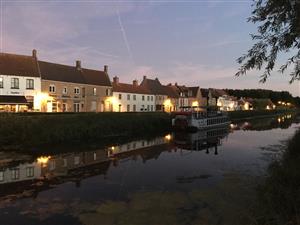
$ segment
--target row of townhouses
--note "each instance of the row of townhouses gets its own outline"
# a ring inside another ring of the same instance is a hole
[[[161,84],[158,78],[150,79],[144,76],[140,84],[136,79],[130,84],[121,82],[119,77],[115,76],[111,82],[108,70],[108,66],[104,65],[103,70],[95,70],[82,67],[81,61],[77,60],[73,66],[69,65],[64,65],[48,62],[38,60],[37,51],[33,50],[31,56],[20,55],[4,53],[0,53],[0,112],[22,112],[26,111],[41,112],[141,112],[163,111],[168,112],[183,110],[188,107],[195,106],[218,106],[222,110],[228,111],[239,109],[250,109],[250,106],[245,107],[245,100],[235,98],[227,95],[226,91],[214,89],[204,89],[197,86],[193,87],[188,87],[184,85],[170,84],[165,85]]]

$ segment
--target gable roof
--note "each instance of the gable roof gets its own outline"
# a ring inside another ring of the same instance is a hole
[[[113,91],[116,92],[132,93],[143,94],[151,94],[151,92],[149,90],[142,86],[130,84],[122,83],[117,82],[119,83],[112,82]]]
[[[144,78],[141,84],[139,85],[149,90],[152,94],[159,95],[167,95],[167,92],[166,94],[165,90],[157,78],[153,80],[154,79],[149,79],[144,77]]]
[[[20,55],[5,53],[0,53],[0,74],[7,75],[23,76],[36,77],[40,77],[40,75],[36,58],[29,56]]]
[[[107,73],[103,72],[105,71],[100,71],[89,69],[84,68],[78,69],[74,66],[65,65],[47,62],[42,61],[38,61],[39,63],[41,74],[42,79],[47,80],[49,80],[67,82],[85,84],[97,85],[104,86],[111,86],[111,83]]]
[[[173,98],[179,98],[178,88],[177,90],[176,86],[172,86],[166,85],[168,86],[163,86],[164,91],[168,97]]]

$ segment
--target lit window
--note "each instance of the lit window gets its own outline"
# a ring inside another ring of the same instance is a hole
[[[55,85],[50,85],[49,88],[49,92],[51,93],[55,93],[56,91]]]
[[[93,94],[95,97],[97,93],[97,89],[95,88],[93,88]]]
[[[76,87],[74,89],[74,94],[80,94],[80,88]]]
[[[11,78],[11,89],[19,89],[19,78]]]
[[[3,88],[4,84],[3,78],[1,76],[0,78],[0,88]]]
[[[32,79],[26,79],[26,89],[34,89],[34,80]]]

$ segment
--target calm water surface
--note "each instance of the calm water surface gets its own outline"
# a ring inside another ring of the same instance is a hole
[[[52,155],[35,155],[23,153],[0,153],[0,224],[121,224],[139,225],[146,224],[226,224],[251,224],[251,212],[249,208],[253,202],[255,193],[254,187],[264,175],[269,164],[275,158],[280,156],[280,147],[288,138],[292,137],[298,127],[298,119],[290,115],[276,118],[250,121],[231,124],[230,128],[222,128],[200,132],[193,134],[164,134],[150,140],[141,140],[115,145],[111,145],[101,149],[81,151],[68,152]]]

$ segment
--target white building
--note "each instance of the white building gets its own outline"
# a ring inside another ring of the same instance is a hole
[[[220,110],[225,111],[233,111],[238,109],[238,102],[236,98],[231,96],[225,95],[220,96],[217,100],[217,106],[220,107]]]
[[[33,50],[32,56],[27,56],[11,54],[3,53],[0,54],[0,111],[12,111],[14,112],[32,110],[40,110],[40,104],[39,95],[41,92],[41,79],[35,50]]]
[[[112,104],[112,111],[117,112],[150,112],[155,111],[155,95],[150,93],[150,91],[146,89],[146,88],[139,85],[137,80],[134,80],[132,84],[119,83],[119,77],[115,77],[114,76],[112,86],[113,84],[113,95],[111,100]]]

